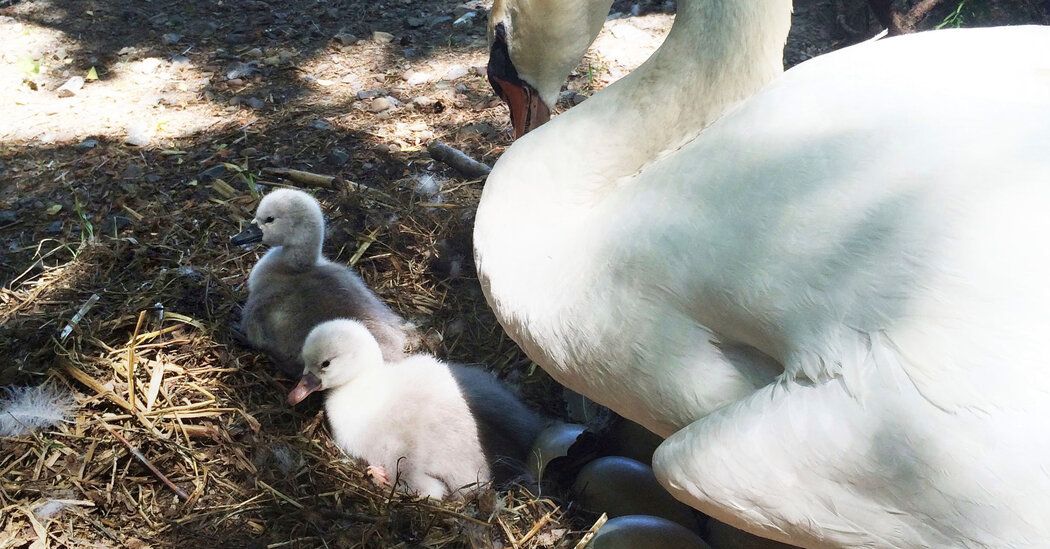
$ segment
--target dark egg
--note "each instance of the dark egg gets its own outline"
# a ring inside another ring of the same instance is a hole
[[[574,501],[582,508],[597,514],[606,513],[610,518],[628,515],[650,515],[666,519],[691,530],[698,531],[700,526],[697,515],[691,508],[676,500],[659,484],[651,468],[636,460],[619,456],[609,456],[594,460],[580,470],[573,485]]]
[[[794,546],[756,536],[716,520],[708,517],[705,539],[714,549],[795,549]]]
[[[586,547],[590,549],[712,549],[699,536],[683,526],[659,517],[642,515],[629,515],[610,519],[599,530]]]

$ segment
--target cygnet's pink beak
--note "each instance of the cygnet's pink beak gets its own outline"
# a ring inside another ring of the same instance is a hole
[[[289,405],[294,406],[301,402],[308,396],[321,388],[321,380],[312,373],[306,373],[288,395],[287,400]]]

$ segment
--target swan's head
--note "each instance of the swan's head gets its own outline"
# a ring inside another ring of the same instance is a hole
[[[547,121],[556,102],[562,85],[580,61],[591,43],[600,31],[613,0],[495,0],[490,15],[488,29],[490,56],[488,67],[488,78],[494,90],[509,106],[515,137],[519,137]]]
[[[316,391],[339,387],[352,381],[362,373],[383,365],[382,353],[376,340],[362,323],[348,319],[338,319],[322,323],[313,328],[305,340],[301,354],[305,367],[302,378],[288,396],[288,404],[293,405],[298,404],[310,394]]]
[[[324,223],[322,211],[316,199],[304,192],[291,189],[278,189],[266,195],[260,202],[251,226],[230,240],[235,245],[246,244],[260,241],[270,246],[314,246],[323,239]]]

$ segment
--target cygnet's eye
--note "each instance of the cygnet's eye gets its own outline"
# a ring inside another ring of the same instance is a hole
[[[331,361],[330,360],[326,360],[320,364],[320,368],[323,369],[324,369],[331,365],[330,364]]]
[[[271,223],[275,220],[273,216],[270,216],[264,219],[264,223]]]

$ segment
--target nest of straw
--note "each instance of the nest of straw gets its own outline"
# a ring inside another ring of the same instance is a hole
[[[74,393],[79,412],[55,430],[0,440],[0,547],[164,547],[191,544],[210,547],[573,547],[590,523],[573,523],[556,501],[516,488],[499,492],[487,488],[462,501],[430,502],[375,487],[361,466],[332,446],[318,403],[292,410],[283,403],[292,381],[280,377],[264,357],[233,342],[229,329],[246,294],[245,277],[261,251],[229,247],[228,240],[252,214],[264,186],[284,184],[235,164],[219,180],[161,187],[147,195],[78,194],[77,205],[108,202],[132,223],[109,234],[97,234],[98,217],[80,216],[79,238],[44,240],[21,256],[26,267],[0,291],[0,338],[20,370],[6,380],[56,383]],[[367,281],[391,306],[419,324],[431,349],[447,359],[484,364],[521,385],[528,399],[550,413],[557,402],[551,381],[533,367],[495,322],[473,277],[469,237],[481,182],[450,179],[442,187],[440,197],[421,195],[410,178],[371,191],[338,179],[314,191],[326,209],[330,228],[324,251],[332,259],[355,266]]]

